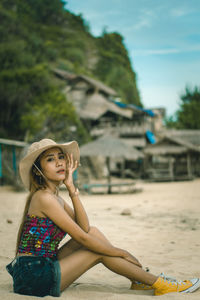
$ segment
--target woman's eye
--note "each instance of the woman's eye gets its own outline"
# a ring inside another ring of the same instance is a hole
[[[53,161],[53,158],[48,158],[47,161],[49,162]]]
[[[65,159],[65,156],[64,155],[60,155],[59,158],[60,159]]]

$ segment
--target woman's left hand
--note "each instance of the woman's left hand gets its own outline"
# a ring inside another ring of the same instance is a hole
[[[63,182],[66,186],[69,189],[74,186],[73,181],[73,174],[76,169],[77,169],[78,165],[78,161],[74,161],[73,156],[71,153],[70,156],[67,152],[66,157],[67,158],[66,165],[66,176]]]
[[[125,256],[124,254],[123,258],[132,263],[136,265],[141,268],[142,268],[142,265],[141,264],[136,257],[135,257],[127,251],[125,251]]]

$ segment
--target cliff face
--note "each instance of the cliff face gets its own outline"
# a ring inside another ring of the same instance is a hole
[[[141,105],[135,74],[131,66],[127,51],[123,43],[123,37],[117,33],[103,33],[98,39],[92,35],[86,22],[81,15],[77,16],[64,8],[64,3],[60,0],[31,0],[27,1],[15,0],[0,0],[0,89],[0,134],[5,137],[17,136],[22,139],[26,134],[27,126],[33,137],[44,124],[48,124],[48,119],[55,119],[55,115],[60,109],[55,112],[56,103],[59,108],[62,104],[62,97],[59,93],[62,87],[51,71],[53,67],[78,74],[83,74],[98,79],[114,89],[124,102]],[[68,103],[68,123],[78,122]],[[41,108],[41,102],[43,106],[43,112]],[[62,111],[66,114],[64,107]]]
[[[103,32],[101,36],[96,38],[91,35],[88,27],[84,19],[80,16],[76,16],[68,11],[66,15],[68,22],[68,26],[65,30],[66,46],[64,52],[66,53],[62,57],[65,57],[66,69],[69,69],[69,65],[71,66],[71,70],[77,73],[82,73],[100,80],[116,90],[124,103],[132,103],[138,105],[142,105],[137,87],[136,75],[131,65],[127,50],[123,42],[123,38],[118,32],[111,33]]]

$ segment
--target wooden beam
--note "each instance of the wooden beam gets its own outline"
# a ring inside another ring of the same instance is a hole
[[[26,142],[18,141],[14,140],[4,139],[0,138],[0,144],[9,145],[13,146],[24,147],[28,145]]]

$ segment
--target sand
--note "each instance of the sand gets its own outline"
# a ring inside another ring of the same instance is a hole
[[[188,182],[158,183],[148,183],[138,182],[137,187],[143,188],[143,192],[134,194],[92,195],[82,195],[81,198],[87,210],[91,225],[97,226],[111,240],[114,245],[128,250],[136,256],[145,267],[149,267],[152,273],[157,274],[162,272],[180,279],[195,277],[200,277],[200,179]],[[101,265],[97,265],[82,276],[71,286],[62,293],[60,299],[80,299],[95,300],[100,299],[119,300],[136,299],[140,300],[155,299],[152,291],[131,291],[129,280],[113,273]],[[1,239],[0,258],[0,299],[37,299],[39,298],[14,294],[12,290],[12,279],[5,269],[6,264],[10,262],[14,254],[16,236],[26,196],[26,192],[15,193],[11,187],[0,187],[0,235]],[[192,294],[169,294],[155,298],[157,299],[200,299],[200,289]],[[120,215],[124,209],[130,209],[131,215]],[[66,191],[61,191],[62,195],[70,202]],[[55,299],[48,295],[45,299]]]

